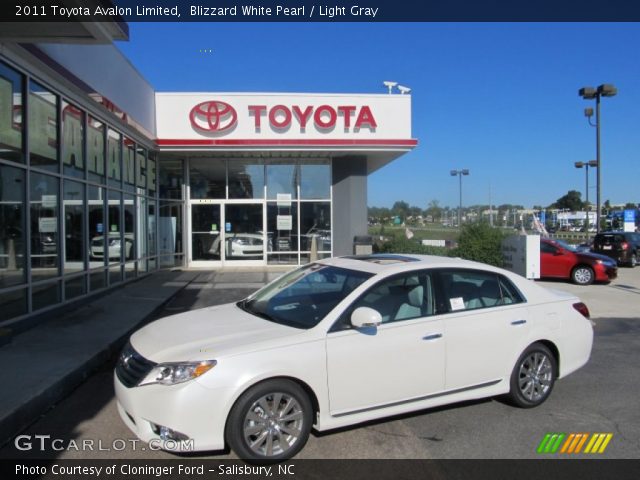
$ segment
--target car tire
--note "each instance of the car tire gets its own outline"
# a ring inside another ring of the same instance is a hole
[[[549,396],[553,389],[557,372],[557,360],[548,348],[539,342],[528,347],[519,358],[512,372],[510,380],[510,391],[507,397],[510,403],[521,408],[533,408],[543,403]]]
[[[299,452],[307,442],[313,421],[313,410],[311,402],[305,391],[297,384],[289,380],[280,379],[265,381],[250,388],[239,397],[228,416],[225,432],[226,439],[230,447],[241,459],[258,463],[273,463],[289,459]]]
[[[630,261],[628,265],[630,268],[634,268],[638,263],[637,262],[637,252],[633,252],[631,256]]]
[[[593,269],[586,265],[578,265],[572,270],[571,274],[571,278],[574,283],[578,285],[588,285],[592,284],[595,278],[595,274]]]

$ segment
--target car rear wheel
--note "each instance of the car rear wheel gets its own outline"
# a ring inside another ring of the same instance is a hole
[[[634,267],[638,264],[637,256],[637,252],[633,252],[630,259],[629,266],[629,267],[633,268]]]
[[[510,381],[510,390],[508,397],[511,403],[521,408],[531,408],[542,404],[550,395],[554,385],[557,369],[557,361],[549,349],[541,343],[535,343],[527,348],[518,360],[513,370]]]
[[[591,267],[584,265],[578,265],[572,270],[571,277],[573,282],[579,285],[590,285],[594,280],[595,275],[593,270]]]
[[[256,385],[245,392],[237,401],[232,409],[227,422],[226,431],[227,441],[235,453],[242,459],[265,463],[282,461],[292,457],[301,450],[306,443],[311,429],[313,410],[308,396],[300,386],[288,380],[270,380]]]

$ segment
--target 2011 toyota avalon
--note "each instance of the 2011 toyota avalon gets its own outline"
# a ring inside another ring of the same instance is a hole
[[[161,319],[134,333],[121,355],[114,374],[117,405],[122,420],[141,440],[190,440],[194,450],[217,450],[229,445],[242,458],[258,461],[275,461],[290,458],[303,447],[313,426],[318,432],[445,404],[505,394],[517,407],[535,407],[548,399],[556,381],[583,366],[590,357],[593,335],[587,307],[576,297],[546,289],[508,271],[465,260],[426,256],[374,255],[326,259],[294,270],[238,303],[206,308]]]

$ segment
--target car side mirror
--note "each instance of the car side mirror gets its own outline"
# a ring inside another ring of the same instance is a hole
[[[350,320],[353,327],[358,328],[375,327],[379,326],[382,322],[382,318],[380,313],[372,308],[366,307],[359,307],[352,312]]]
[[[559,256],[564,255],[564,252],[561,250],[557,250],[554,252],[554,256]]]

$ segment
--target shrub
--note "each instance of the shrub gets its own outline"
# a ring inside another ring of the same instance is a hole
[[[453,252],[454,256],[459,256],[463,258],[501,267],[503,266],[503,258],[501,245],[505,235],[503,231],[497,228],[491,226],[485,222],[469,224],[463,226],[458,242],[458,246]]]

